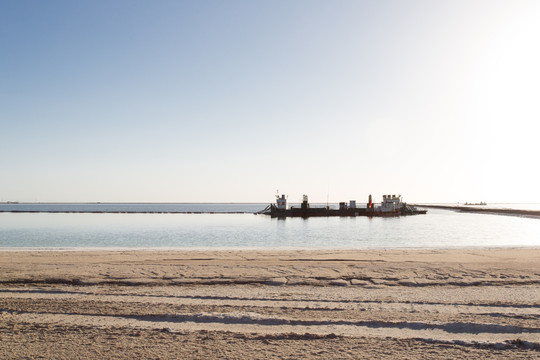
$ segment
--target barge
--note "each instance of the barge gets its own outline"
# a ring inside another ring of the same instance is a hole
[[[328,207],[311,207],[308,201],[308,196],[304,194],[300,207],[287,207],[287,196],[283,195],[276,195],[276,203],[268,205],[265,209],[258,213],[280,218],[293,217],[303,217],[301,218],[338,216],[347,217],[363,216],[374,217],[388,217],[410,215],[426,214],[428,210],[419,209],[403,202],[401,195],[383,195],[383,201],[378,205],[374,204],[370,194],[368,202],[365,207],[357,207],[355,199],[348,202],[340,202],[338,210]]]

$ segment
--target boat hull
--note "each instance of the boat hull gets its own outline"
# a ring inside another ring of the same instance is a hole
[[[425,214],[428,211],[424,210],[411,209],[404,208],[392,211],[388,211],[384,212],[373,209],[361,208],[331,209],[322,207],[320,208],[301,208],[279,209],[272,205],[269,210],[263,213],[263,214],[278,218],[295,217],[307,218],[312,217],[354,217],[358,216],[377,217],[393,217],[407,215]]]

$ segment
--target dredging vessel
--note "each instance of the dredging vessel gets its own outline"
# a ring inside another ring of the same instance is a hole
[[[403,202],[401,195],[383,195],[383,201],[378,205],[373,203],[371,194],[369,197],[368,202],[365,207],[358,207],[355,200],[350,200],[348,203],[340,201],[338,209],[331,208],[327,205],[326,207],[311,207],[308,201],[308,196],[304,194],[300,207],[288,207],[287,202],[287,196],[283,194],[280,197],[279,193],[276,197],[276,203],[268,205],[265,209],[257,213],[279,218],[292,217],[303,217],[301,218],[338,216],[349,217],[361,216],[376,217],[387,217],[409,215],[427,214],[427,210],[414,207]]]

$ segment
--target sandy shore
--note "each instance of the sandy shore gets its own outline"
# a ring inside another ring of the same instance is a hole
[[[473,213],[486,214],[498,215],[515,216],[533,218],[540,218],[540,210],[511,209],[505,208],[497,208],[483,207],[464,205],[441,205],[419,204],[413,205],[423,208],[431,208],[438,209],[451,210],[461,212]]]
[[[31,358],[69,359],[74,358],[129,358],[176,359],[225,358],[233,359],[360,358],[417,359],[437,358],[506,358],[523,359],[540,358],[540,249],[471,249],[459,250],[283,251],[272,250],[218,251],[0,251],[0,358],[20,359]]]

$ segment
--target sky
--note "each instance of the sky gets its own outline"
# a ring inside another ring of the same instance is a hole
[[[293,203],[306,193],[312,202],[365,201],[370,193],[379,202],[384,194],[401,194],[407,202],[540,202],[539,133],[540,129],[540,2],[535,0],[369,1],[268,0],[256,1],[159,1],[123,0],[62,1],[0,0],[0,201],[43,202],[272,202],[277,191],[287,194]]]

